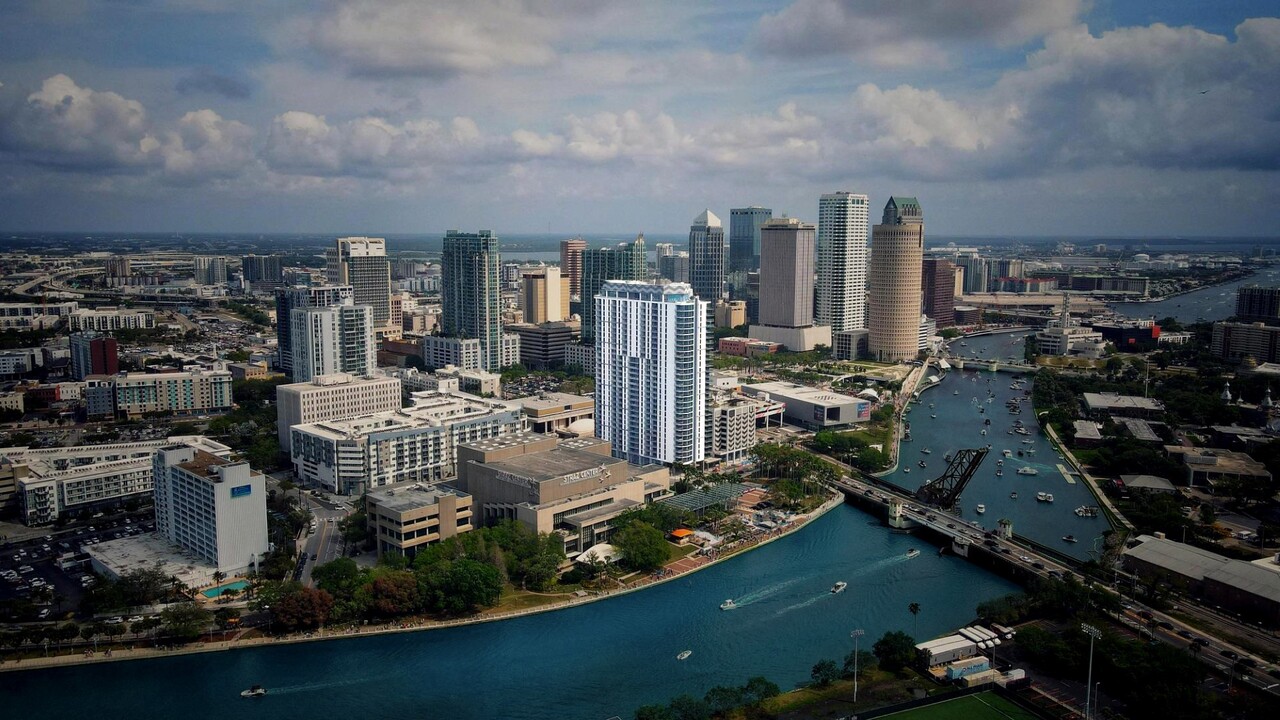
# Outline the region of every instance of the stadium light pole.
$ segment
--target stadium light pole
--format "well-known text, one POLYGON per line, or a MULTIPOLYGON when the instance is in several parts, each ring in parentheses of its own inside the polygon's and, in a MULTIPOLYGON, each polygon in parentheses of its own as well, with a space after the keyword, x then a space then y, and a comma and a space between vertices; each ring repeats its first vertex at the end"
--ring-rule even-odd
POLYGON ((1095 627, 1086 623, 1081 623, 1081 630, 1090 637, 1090 650, 1088 670, 1088 677, 1086 688, 1085 719, 1088 720, 1090 713, 1090 706, 1092 695, 1092 675, 1093 651, 1094 641, 1099 638, 1101 634, 1099 630, 1095 627))
POLYGON ((854 687, 854 693, 853 698, 855 705, 857 701, 858 685, 859 639, 866 634, 862 628, 855 629, 850 632, 850 637, 854 640, 855 646, 854 658, 855 662, 854 687))

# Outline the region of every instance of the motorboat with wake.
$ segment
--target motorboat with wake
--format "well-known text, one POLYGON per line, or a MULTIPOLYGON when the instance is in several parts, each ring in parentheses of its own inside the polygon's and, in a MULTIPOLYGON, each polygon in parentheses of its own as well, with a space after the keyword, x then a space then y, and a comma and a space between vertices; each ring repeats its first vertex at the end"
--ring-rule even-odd
POLYGON ((984 504, 979 504, 975 507, 975 511, 979 514, 985 513, 986 509, 984 504))
POLYGON ((1062 537, 1062 541, 1069 543, 1076 543, 1077 541, 1074 535, 1067 535, 1062 537))
POLYGON ((908 559, 912 559, 920 555, 920 550, 912 548, 907 551, 906 556, 908 559))
POLYGON ((843 581, 839 581, 832 587, 830 591, 833 595, 844 591, 847 587, 847 583, 843 581))
POLYGON ((239 696, 247 698, 254 698, 266 696, 267 691, 263 686, 255 684, 248 689, 241 692, 239 696))
POLYGON ((1029 466, 1024 466, 1017 469, 1017 474, 1021 475, 1030 476, 1038 475, 1038 470, 1029 466))
POLYGON ((729 610, 736 609, 738 607, 733 599, 728 599, 719 605, 721 610, 729 610))

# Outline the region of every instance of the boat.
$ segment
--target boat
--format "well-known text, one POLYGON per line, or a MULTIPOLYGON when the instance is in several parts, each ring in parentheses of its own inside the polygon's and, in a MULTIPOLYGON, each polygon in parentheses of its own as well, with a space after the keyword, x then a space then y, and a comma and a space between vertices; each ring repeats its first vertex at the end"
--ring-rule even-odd
POLYGON ((986 418, 984 421, 984 425, 988 426, 991 425, 991 421, 990 418, 986 418))
POLYGON ((1024 466, 1017 470, 1017 474, 1021 475, 1030 476, 1038 475, 1038 471, 1034 468, 1028 466, 1024 466))
POLYGON ((1042 491, 1037 493, 1036 498, 1038 502, 1047 502, 1048 494, 1042 491))
POLYGON ((927 466, 926 462, 922 460, 918 462, 918 466, 922 468, 926 468, 927 466))
POLYGON ((981 435, 985 436, 987 433, 987 429, 984 427, 981 431, 981 435))
POLYGON ((1046 493, 1045 500, 1045 502, 1050 503, 1054 502, 1054 497, 1052 493, 1046 493))
POLYGON ((979 514, 985 513, 986 509, 984 504, 979 504, 975 507, 975 511, 979 514))
POLYGON ((687 650, 680 652, 677 656, 677 660, 683 661, 684 660, 691 656, 692 652, 691 650, 687 650))
POLYGON ((931 454, 931 450, 929 448, 925 447, 919 451, 923 454, 931 454))
POLYGON ((1003 475, 1003 471, 1002 469, 998 469, 995 473, 996 477, 1002 477, 1003 475))
POLYGON ((1036 450, 1032 448, 1028 448, 1026 451, 1027 455, 1034 455, 1036 452, 1036 450))
POLYGON ((733 599, 728 599, 719 605, 721 610, 730 610, 735 609, 738 607, 733 599))
POLYGON ((1062 541, 1070 543, 1076 543, 1077 539, 1072 535, 1067 535, 1062 537, 1062 541))
POLYGON ((937 418, 937 414, 935 413, 936 414, 931 414, 931 419, 935 419, 937 418))
POLYGON ((839 581, 833 585, 830 591, 833 594, 839 593, 844 591, 847 587, 847 583, 843 581, 839 581))
POLYGON ((997 466, 999 467, 1004 465, 1003 460, 1002 458, 997 460, 997 466))
POLYGON ((959 395, 959 394, 958 390, 954 390, 956 391, 953 391, 953 395, 959 395))
POLYGON ((1076 508, 1074 512, 1078 517, 1097 517, 1099 510, 1096 506, 1085 506, 1083 505, 1076 508))
POLYGON ((952 457, 951 453, 948 453, 944 455, 944 461, 950 462, 952 458, 952 457))
POLYGON ((1030 445, 1034 444, 1035 440, 1022 440, 1021 443, 1025 445, 1030 445))
POLYGON ((914 548, 910 548, 906 554, 907 559, 911 559, 920 556, 920 551, 914 548))
POLYGON ((253 698, 265 696, 267 694, 267 690, 262 685, 252 685, 249 689, 245 690, 240 693, 241 697, 249 698, 253 698))
POLYGON ((935 403, 930 403, 929 406, 930 409, 934 409, 935 407, 935 403))
POLYGON ((1002 452, 1003 457, 1007 458, 1011 457, 1012 453, 1010 449, 1003 449, 1002 452))
POLYGON ((967 342, 962 341, 960 344, 961 347, 967 347, 967 342))
POLYGON ((1024 427, 1018 427, 1013 431, 1017 434, 1024 436, 1029 436, 1031 433, 1024 427))
POLYGON ((903 469, 903 473, 905 474, 909 474, 912 468, 908 467, 904 467, 903 469))
POLYGON ((1010 499, 1015 499, 1015 501, 1018 497, 1018 492, 1014 491, 1010 493, 1010 499))

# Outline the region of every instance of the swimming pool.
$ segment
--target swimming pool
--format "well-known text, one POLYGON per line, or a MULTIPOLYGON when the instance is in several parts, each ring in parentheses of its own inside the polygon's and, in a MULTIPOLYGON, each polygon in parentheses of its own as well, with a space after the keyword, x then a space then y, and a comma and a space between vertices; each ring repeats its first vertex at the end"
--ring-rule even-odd
POLYGON ((207 598, 213 599, 220 597, 226 590, 234 590, 242 593, 249 584, 247 580, 240 580, 235 582, 209 589, 200 593, 207 598))

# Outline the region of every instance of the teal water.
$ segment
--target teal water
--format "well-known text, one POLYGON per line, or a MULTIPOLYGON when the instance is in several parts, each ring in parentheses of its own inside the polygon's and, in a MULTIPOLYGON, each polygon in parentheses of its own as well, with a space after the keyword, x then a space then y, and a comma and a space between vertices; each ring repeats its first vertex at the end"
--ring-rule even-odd
MULTIPOLYGON (((902 444, 902 464, 911 466, 911 473, 896 472, 886 479, 912 491, 926 481, 940 476, 946 467, 944 456, 961 448, 993 447, 961 496, 960 515, 992 531, 1000 518, 1012 519, 1015 532, 1083 560, 1089 559, 1103 533, 1111 528, 1105 517, 1082 518, 1073 514, 1076 507, 1097 503, 1081 480, 1071 485, 1056 466, 1065 463, 1039 430, 1029 401, 1022 403, 1021 414, 1011 415, 1004 402, 1023 393, 1009 387, 1017 375, 976 370, 970 361, 966 370, 953 370, 940 385, 924 391, 908 415, 914 442, 902 444), (1008 433, 1018 419, 1033 433, 1029 437, 1008 433), (1055 495, 1053 504, 1037 502, 1036 493, 1042 491, 1055 495), (1030 467, 1038 471, 1037 476, 1017 475, 1020 467, 1030 467), (1077 537, 1074 545, 1061 540, 1066 534, 1077 537), (986 513, 978 515, 976 505, 985 504, 986 513), (1003 449, 1010 449, 1012 457, 1002 458, 1003 449), (1003 458, 1003 475, 995 474, 1003 458), (918 468, 919 460, 927 462, 927 468, 918 468), (927 455, 920 452, 926 447, 933 451, 927 455), (1012 499, 1009 493, 1017 491, 1018 499, 1012 499)), ((965 348, 953 341, 952 352, 987 358, 1021 357, 1023 332, 967 338, 965 348)), ((1029 375, 1024 389, 1033 388, 1029 375)))
POLYGON ((213 599, 219 597, 225 592, 230 590, 242 591, 249 586, 247 581, 242 580, 209 589, 200 593, 207 598, 213 599))
POLYGON ((952 556, 938 557, 931 547, 909 536, 891 533, 865 513, 842 505, 801 531, 742 556, 664 585, 581 607, 507 621, 444 630, 9 674, 0 682, 0 700, 18 718, 29 712, 50 718, 78 717, 91 707, 94 717, 143 719, 172 717, 315 718, 321 717, 502 718, 601 720, 615 714, 629 718, 635 707, 763 674, 785 688, 807 679, 812 665, 822 658, 840 659, 852 649, 849 630, 865 628, 865 646, 889 629, 914 630, 908 603, 921 603, 916 636, 930 638, 971 621, 977 603, 1016 590, 1016 586, 952 556), (263 684, 271 694, 258 700, 241 699, 237 693, 253 684, 263 684), (741 599, 743 607, 729 612, 717 609, 725 598, 741 599), (833 596, 828 589, 840 579, 849 583, 847 591, 833 596), (908 561, 905 554, 913 546, 925 551, 908 561), (674 657, 686 648, 694 654, 683 662, 674 657))

